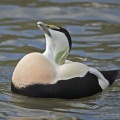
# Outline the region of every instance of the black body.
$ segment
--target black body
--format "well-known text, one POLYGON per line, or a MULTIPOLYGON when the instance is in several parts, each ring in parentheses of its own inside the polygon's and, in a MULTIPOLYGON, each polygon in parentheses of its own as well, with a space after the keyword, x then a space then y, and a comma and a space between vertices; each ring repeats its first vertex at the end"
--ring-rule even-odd
MULTIPOLYGON (((21 89, 17 88, 11 82, 11 88, 12 92, 23 95, 32 97, 45 98, 56 98, 73 99, 80 98, 90 96, 102 91, 102 90, 98 82, 98 78, 94 75, 88 72, 86 76, 85 74, 85 77, 78 77, 67 80, 63 80, 59 81, 55 84, 50 84, 46 85, 40 84, 31 85, 21 89)), ((119 72, 119 70, 115 70, 111 71, 105 71, 101 72, 109 82, 110 84, 111 85, 115 80, 116 79, 119 72)))

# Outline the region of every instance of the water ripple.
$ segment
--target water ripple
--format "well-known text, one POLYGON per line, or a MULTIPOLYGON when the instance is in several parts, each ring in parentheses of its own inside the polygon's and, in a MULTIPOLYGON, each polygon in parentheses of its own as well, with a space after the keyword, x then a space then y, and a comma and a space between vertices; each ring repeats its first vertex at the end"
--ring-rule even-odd
POLYGON ((113 85, 103 92, 90 97, 74 100, 50 99, 36 99, 18 95, 12 93, 10 89, 11 77, 15 66, 22 57, 26 54, 32 52, 43 52, 45 48, 45 41, 43 33, 37 27, 36 22, 39 20, 49 24, 53 24, 64 27, 70 32, 73 42, 73 46, 68 59, 75 61, 80 62, 79 57, 88 58, 84 63, 90 66, 93 66, 100 70, 116 69, 120 68, 120 16, 119 12, 120 4, 119 0, 105 0, 103 1, 99 0, 93 1, 95 0, 60 0, 62 1, 54 0, 35 0, 31 0, 22 2, 19 0, 11 0, 9 1, 0 1, 0 53, 0 119, 23 120, 31 120, 33 119, 40 120, 38 119, 55 120, 63 119, 68 120, 75 120, 79 119, 88 120, 103 120, 111 118, 112 119, 119 119, 120 117, 119 113, 120 109, 120 89, 119 87, 120 83, 120 79, 116 80, 113 85))

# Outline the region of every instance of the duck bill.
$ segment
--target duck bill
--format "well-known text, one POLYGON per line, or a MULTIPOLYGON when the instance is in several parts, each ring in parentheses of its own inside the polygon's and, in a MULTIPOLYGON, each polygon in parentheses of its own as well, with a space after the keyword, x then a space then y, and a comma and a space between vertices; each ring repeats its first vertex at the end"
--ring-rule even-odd
POLYGON ((41 22, 37 22, 37 26, 47 35, 50 37, 52 37, 47 27, 47 25, 41 22))

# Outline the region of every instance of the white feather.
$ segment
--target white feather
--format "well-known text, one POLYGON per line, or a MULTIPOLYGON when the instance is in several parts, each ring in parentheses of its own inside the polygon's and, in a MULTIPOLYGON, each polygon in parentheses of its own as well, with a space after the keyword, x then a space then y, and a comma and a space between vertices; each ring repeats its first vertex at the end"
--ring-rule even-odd
POLYGON ((85 65, 80 63, 74 62, 69 61, 67 64, 62 65, 58 66, 56 70, 58 74, 57 75, 55 83, 60 80, 68 80, 75 77, 84 77, 87 73, 89 69, 89 67, 85 65))
POLYGON ((90 67, 89 68, 90 73, 91 73, 97 76, 98 78, 99 85, 100 85, 103 90, 107 88, 109 85, 109 84, 108 80, 104 78, 104 77, 97 69, 90 67))

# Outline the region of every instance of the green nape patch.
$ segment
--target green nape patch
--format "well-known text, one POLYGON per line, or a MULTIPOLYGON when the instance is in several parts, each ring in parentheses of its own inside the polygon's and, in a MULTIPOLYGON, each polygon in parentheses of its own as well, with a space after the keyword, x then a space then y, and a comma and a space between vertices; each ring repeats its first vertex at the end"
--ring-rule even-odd
POLYGON ((66 49, 58 53, 55 58, 55 62, 60 65, 64 64, 69 52, 69 47, 66 48, 66 49))

